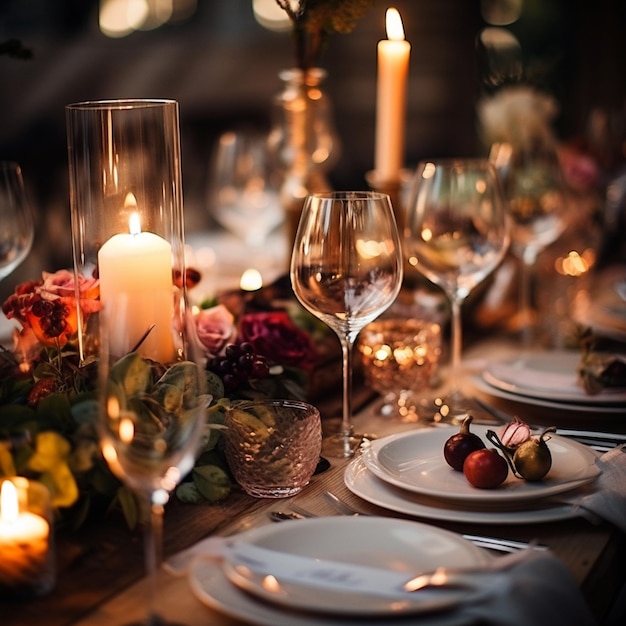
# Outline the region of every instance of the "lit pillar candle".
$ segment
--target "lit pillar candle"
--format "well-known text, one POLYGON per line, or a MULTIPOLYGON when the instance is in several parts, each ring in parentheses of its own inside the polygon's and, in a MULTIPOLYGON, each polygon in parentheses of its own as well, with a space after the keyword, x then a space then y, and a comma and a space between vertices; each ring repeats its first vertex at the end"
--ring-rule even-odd
POLYGON ((31 512, 19 510, 18 493, 14 484, 9 480, 5 480, 0 491, 0 590, 10 590, 35 589, 47 571, 50 531, 50 525, 44 518, 31 512))
POLYGON ((172 324, 174 310, 171 246, 165 239, 151 232, 142 232, 137 212, 130 216, 128 234, 116 234, 103 244, 98 253, 98 261, 100 285, 100 297, 104 308, 111 355, 122 356, 134 348, 145 334, 150 331, 137 350, 141 355, 164 364, 174 360, 175 352, 172 324))
POLYGON ((405 39, 401 17, 396 9, 391 8, 386 11, 386 27, 388 39, 379 41, 377 51, 377 97, 375 149, 375 171, 378 181, 397 181, 403 166, 406 105, 406 89, 411 45, 405 39))

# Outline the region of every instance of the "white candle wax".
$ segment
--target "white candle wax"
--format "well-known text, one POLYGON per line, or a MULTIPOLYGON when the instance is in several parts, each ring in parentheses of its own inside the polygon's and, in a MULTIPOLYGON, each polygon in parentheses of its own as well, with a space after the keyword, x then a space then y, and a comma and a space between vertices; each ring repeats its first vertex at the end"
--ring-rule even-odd
POLYGON ((23 512, 18 512, 17 491, 12 482, 7 480, 3 483, 2 488, 0 516, 0 587, 8 588, 29 587, 36 585, 46 571, 48 555, 50 527, 47 521, 40 516, 27 511, 23 512))
POLYGON ((404 38, 402 22, 396 9, 387 9, 387 40, 379 41, 377 49, 377 96, 375 150, 375 171, 378 179, 382 181, 398 181, 404 162, 404 146, 406 103, 406 89, 411 45, 404 38))
POLYGON ((151 232, 137 232, 133 234, 116 234, 103 244, 98 254, 100 297, 104 307, 111 352, 114 356, 122 356, 130 351, 148 330, 152 329, 137 351, 142 355, 161 363, 169 363, 175 358, 175 348, 172 330, 174 300, 172 276, 171 246, 166 240, 151 232))

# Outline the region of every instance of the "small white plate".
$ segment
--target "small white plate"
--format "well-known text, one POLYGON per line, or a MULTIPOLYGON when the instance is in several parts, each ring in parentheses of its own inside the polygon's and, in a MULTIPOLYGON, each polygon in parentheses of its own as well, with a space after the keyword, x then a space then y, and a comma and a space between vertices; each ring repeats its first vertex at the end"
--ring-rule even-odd
MULTIPOLYGON (((490 556, 455 533, 413 521, 374 517, 340 517, 336 516, 295 521, 266 526, 243 533, 237 537, 237 544, 242 542, 282 553, 311 559, 313 568, 316 559, 385 569, 400 575, 400 580, 408 579, 421 572, 431 571, 439 567, 460 567, 486 564, 490 556)), ((360 592, 358 587, 348 590, 326 586, 320 588, 304 578, 281 580, 277 571, 275 585, 266 584, 267 576, 272 575, 270 558, 264 568, 268 570, 266 576, 245 572, 246 568, 230 565, 227 553, 223 568, 227 578, 235 585, 266 602, 297 610, 313 611, 322 614, 354 616, 394 616, 429 613, 453 608, 476 592, 464 590, 425 590, 411 595, 400 591, 395 595, 389 591, 386 595, 368 592, 360 592)))
POLYGON ((506 392, 547 400, 588 403, 593 405, 604 404, 626 403, 626 392, 622 389, 604 389, 600 394, 590 395, 578 384, 576 369, 580 359, 580 353, 571 351, 553 351, 533 354, 504 363, 491 363, 483 373, 483 378, 489 385, 506 392))
MULTIPOLYGON (((587 446, 551 433, 548 445, 552 458, 551 469, 543 480, 530 482, 515 477, 511 471, 503 484, 496 489, 479 489, 471 485, 462 472, 452 469, 445 460, 443 452, 446 440, 458 431, 458 427, 423 429, 389 436, 373 441, 363 456, 364 464, 380 479, 412 492, 433 498, 447 501, 488 504, 524 503, 570 491, 595 479, 600 472, 595 463, 596 456, 587 446)), ((486 447, 494 447, 485 436, 489 427, 481 425, 471 425, 471 431, 482 439, 486 447)))
POLYGON ((547 500, 544 504, 538 503, 538 507, 519 510, 481 510, 470 505, 466 507, 441 500, 434 500, 394 486, 379 479, 366 468, 362 457, 356 457, 348 466, 344 475, 344 483, 350 491, 364 500, 388 510, 422 519, 466 523, 508 525, 543 523, 571 519, 579 516, 574 503, 578 493, 567 494, 567 499, 573 503, 552 504, 547 500))

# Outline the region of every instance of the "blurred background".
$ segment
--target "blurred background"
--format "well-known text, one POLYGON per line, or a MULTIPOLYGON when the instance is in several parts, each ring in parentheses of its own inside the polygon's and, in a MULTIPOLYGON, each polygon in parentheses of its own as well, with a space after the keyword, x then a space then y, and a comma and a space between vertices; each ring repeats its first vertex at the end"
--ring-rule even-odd
MULTIPOLYGON (((266 12, 275 0, 24 0, 1 0, 0 13, 0 160, 19 161, 37 215, 35 243, 28 260, 0 285, 1 300, 22 280, 39 277, 41 270, 72 266, 64 105, 81 100, 151 97, 176 99, 180 104, 186 227, 190 234, 214 227, 206 209, 208 164, 218 136, 226 130, 239 127, 270 128, 272 100, 282 88, 278 73, 294 64, 289 32, 271 29, 266 12), (33 55, 24 59, 12 54, 15 39, 33 55)), ((421 157, 484 154, 476 123, 476 100, 519 74, 555 98, 560 108, 554 126, 560 140, 595 156, 608 177, 623 160, 626 89, 626 2, 619 0, 397 0, 391 3, 378 0, 350 35, 332 35, 321 64, 329 73, 324 85, 334 108, 334 121, 341 144, 340 157, 328 176, 336 189, 366 188, 365 173, 373 167, 375 119, 376 43, 385 36, 385 10, 390 4, 399 9, 412 50, 407 104, 406 165, 411 168, 421 157), (489 53, 495 45, 507 51, 496 63, 489 53)))

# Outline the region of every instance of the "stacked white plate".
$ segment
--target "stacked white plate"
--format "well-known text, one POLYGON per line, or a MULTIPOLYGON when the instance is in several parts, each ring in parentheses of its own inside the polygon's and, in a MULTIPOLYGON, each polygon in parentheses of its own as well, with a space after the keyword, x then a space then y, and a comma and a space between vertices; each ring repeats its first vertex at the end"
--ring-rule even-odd
MULTIPOLYGON (((361 456, 353 460, 346 469, 345 484, 353 493, 369 502, 390 510, 421 518, 456 522, 506 524, 537 523, 571 518, 577 515, 575 502, 582 492, 593 489, 593 481, 600 474, 595 462, 597 455, 583 444, 552 434, 548 444, 552 457, 552 468, 541 482, 528 482, 517 478, 510 472, 508 478, 500 487, 490 490, 478 489, 470 485, 464 475, 448 466, 443 455, 445 441, 457 431, 447 427, 415 430, 375 440, 361 456)), ((480 436, 487 447, 491 447, 486 435, 488 426, 472 425, 472 432, 480 436)))
POLYGON ((350 517, 333 516, 269 525, 241 533, 234 540, 233 549, 225 549, 220 559, 197 558, 191 566, 190 579, 193 592, 206 605, 233 618, 247 623, 271 626, 334 626, 366 623, 370 626, 384 626, 390 623, 413 623, 416 618, 425 626, 453 626, 466 622, 454 609, 480 591, 474 589, 424 590, 413 594, 402 591, 402 584, 419 573, 439 568, 479 567, 488 563, 492 557, 457 534, 413 521, 378 517, 350 517))
POLYGON ((479 392, 493 397, 530 405, 535 407, 554 408, 579 414, 599 414, 620 417, 626 416, 626 388, 606 388, 596 395, 587 394, 578 382, 576 369, 580 359, 580 351, 560 351, 559 350, 533 353, 507 362, 490 363, 482 372, 472 378, 471 383, 479 392))

